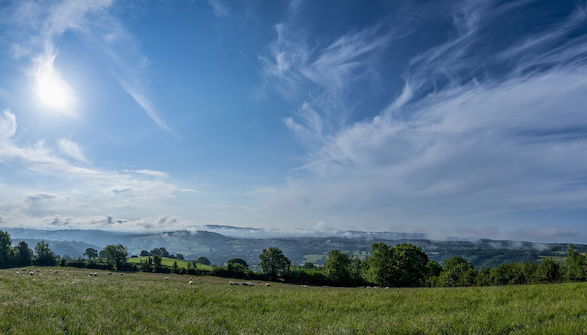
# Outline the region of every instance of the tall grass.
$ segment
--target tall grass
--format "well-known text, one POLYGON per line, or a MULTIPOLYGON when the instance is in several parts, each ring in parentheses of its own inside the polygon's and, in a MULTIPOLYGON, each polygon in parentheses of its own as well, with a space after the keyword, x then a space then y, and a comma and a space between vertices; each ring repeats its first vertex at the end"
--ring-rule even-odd
POLYGON ((587 283, 575 283, 494 287, 455 288, 375 289, 306 287, 274 283, 269 287, 260 284, 254 287, 228 286, 228 279, 213 277, 193 277, 195 285, 189 285, 190 276, 141 273, 126 274, 122 276, 101 271, 97 277, 89 277, 86 271, 68 268, 63 272, 49 272, 45 267, 39 275, 15 275, 16 270, 0 270, 0 334, 289 334, 584 334, 587 323, 587 283))

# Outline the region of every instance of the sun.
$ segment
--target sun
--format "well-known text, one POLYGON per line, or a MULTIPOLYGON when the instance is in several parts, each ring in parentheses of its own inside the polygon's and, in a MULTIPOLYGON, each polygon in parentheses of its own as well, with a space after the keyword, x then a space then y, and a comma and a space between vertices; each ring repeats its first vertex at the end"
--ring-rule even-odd
POLYGON ((39 57, 36 61, 34 74, 35 92, 40 101, 51 110, 58 113, 68 115, 72 114, 75 101, 73 91, 71 87, 60 75, 56 70, 54 66, 55 54, 50 54, 39 57))

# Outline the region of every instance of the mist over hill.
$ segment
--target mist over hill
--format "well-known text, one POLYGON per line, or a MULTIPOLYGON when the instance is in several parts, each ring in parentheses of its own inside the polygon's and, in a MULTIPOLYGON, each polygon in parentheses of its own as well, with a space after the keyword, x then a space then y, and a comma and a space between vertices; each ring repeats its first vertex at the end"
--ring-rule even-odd
MULTIPOLYGON (((410 243, 420 247, 434 260, 441 262, 455 255, 463 256, 479 267, 514 262, 538 261, 543 257, 551 256, 555 257, 564 256, 569 245, 565 243, 540 243, 517 241, 481 239, 476 241, 462 240, 436 241, 422 238, 420 234, 409 234, 386 232, 367 232, 355 231, 334 233, 330 236, 286 235, 272 237, 262 230, 227 226, 210 226, 211 230, 222 230, 225 234, 212 231, 178 231, 151 233, 127 233, 98 230, 41 230, 25 228, 7 228, 15 244, 24 239, 32 246, 40 240, 47 240, 56 253, 74 258, 82 256, 86 248, 91 247, 99 249, 109 244, 122 244, 128 247, 131 254, 139 254, 141 250, 149 250, 163 246, 172 253, 181 253, 188 259, 195 259, 200 256, 207 256, 214 264, 221 265, 231 258, 239 257, 254 265, 258 263, 258 256, 264 248, 272 246, 280 247, 295 265, 307 262, 321 264, 325 262, 328 251, 336 249, 361 257, 368 255, 371 243, 382 242, 392 245, 403 243, 410 243), (238 231, 244 236, 239 237, 238 231)), ((578 251, 587 251, 587 245, 575 245, 578 251)))

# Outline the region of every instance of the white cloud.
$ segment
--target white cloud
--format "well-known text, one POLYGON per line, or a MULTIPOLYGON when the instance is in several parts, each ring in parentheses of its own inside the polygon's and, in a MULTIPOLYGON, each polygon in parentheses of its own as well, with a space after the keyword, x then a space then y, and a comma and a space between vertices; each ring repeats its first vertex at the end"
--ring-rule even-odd
POLYGON ((15 115, 8 110, 4 110, 0 119, 0 146, 2 140, 6 140, 11 138, 15 135, 17 126, 16 119, 15 115))
POLYGON ((481 56, 473 50, 484 42, 499 17, 522 3, 499 4, 492 2, 464 1, 454 15, 455 37, 411 59, 404 75, 405 85, 402 92, 374 118, 362 121, 346 122, 339 113, 355 113, 340 92, 362 90, 360 77, 368 66, 382 65, 371 58, 394 41, 388 35, 369 30, 343 35, 325 48, 310 48, 307 41, 281 26, 263 70, 267 80, 288 92, 309 91, 310 100, 287 97, 300 105, 292 117, 286 119, 286 125, 311 148, 305 165, 287 180, 287 186, 268 188, 258 193, 265 210, 301 213, 297 219, 307 225, 322 220, 331 224, 352 227, 359 221, 364 228, 385 227, 394 230, 442 231, 445 237, 458 231, 459 223, 478 225, 490 224, 498 213, 534 212, 540 210, 568 211, 585 208, 587 171, 587 123, 584 109, 587 86, 587 38, 559 40, 585 22, 584 7, 579 7, 566 21, 527 37, 524 43, 515 42, 503 49, 481 56), (479 77, 472 75, 481 65, 500 62, 500 71, 485 73, 479 77))
POLYGON ((230 15, 230 9, 228 6, 228 4, 221 0, 208 0, 208 4, 210 5, 213 10, 214 14, 218 17, 229 17, 230 15))
POLYGON ((123 172, 134 173, 139 174, 156 177, 164 178, 168 177, 168 174, 164 172, 160 171, 145 169, 141 169, 137 170, 123 170, 123 172))
POLYGON ((59 148, 62 153, 73 159, 86 164, 90 164, 89 160, 87 159, 81 146, 73 141, 66 139, 61 139, 58 143, 59 148))
POLYGON ((167 212, 178 192, 184 192, 186 185, 179 186, 163 180, 168 175, 163 172, 145 169, 139 169, 131 172, 125 171, 120 172, 90 167, 80 167, 76 163, 81 162, 87 165, 88 161, 80 146, 70 140, 62 139, 58 144, 60 151, 75 161, 71 162, 59 157, 43 141, 32 145, 21 145, 15 141, 16 127, 16 117, 6 110, 0 120, 0 164, 12 167, 22 167, 22 169, 12 169, 14 176, 25 176, 30 172, 43 178, 36 182, 34 189, 21 185, 17 187, 7 185, 0 185, 0 202, 6 204, 5 213, 13 213, 14 218, 19 215, 30 216, 64 215, 69 216, 99 215, 103 213, 116 213, 143 216, 147 213, 167 212), (13 200, 20 197, 21 201, 13 200), (38 195, 52 195, 47 197, 38 195))

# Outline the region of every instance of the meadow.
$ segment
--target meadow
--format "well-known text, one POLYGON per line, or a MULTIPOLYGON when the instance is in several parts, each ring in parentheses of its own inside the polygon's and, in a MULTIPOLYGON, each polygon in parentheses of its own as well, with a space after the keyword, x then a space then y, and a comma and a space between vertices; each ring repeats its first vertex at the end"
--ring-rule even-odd
MULTIPOLYGON (((172 267, 175 261, 177 263, 178 267, 182 269, 188 269, 188 261, 165 257, 162 257, 162 261, 161 263, 163 266, 172 267)), ((138 264, 142 261, 146 261, 148 258, 148 256, 141 257, 132 257, 127 259, 127 262, 134 264, 138 264)), ((211 271, 214 267, 206 264, 196 263, 198 270, 211 271)))
POLYGON ((453 288, 346 288, 312 287, 275 283, 265 286, 263 282, 254 281, 254 287, 228 285, 230 280, 216 277, 141 273, 109 274, 100 270, 97 277, 88 276, 89 270, 55 267, 0 270, 0 334, 291 334, 554 334, 584 334, 587 323, 587 283, 574 283, 489 287, 453 288), (30 276, 29 269, 40 269, 40 273, 30 276))

